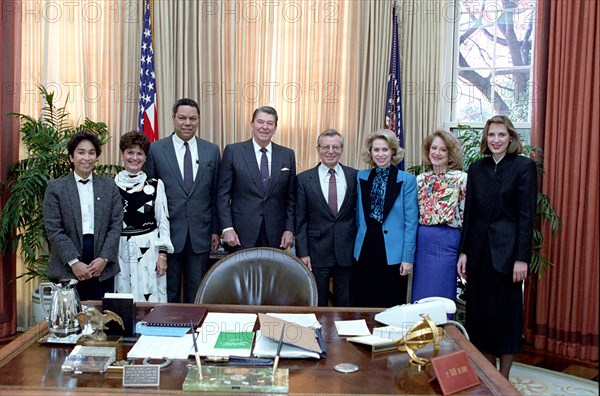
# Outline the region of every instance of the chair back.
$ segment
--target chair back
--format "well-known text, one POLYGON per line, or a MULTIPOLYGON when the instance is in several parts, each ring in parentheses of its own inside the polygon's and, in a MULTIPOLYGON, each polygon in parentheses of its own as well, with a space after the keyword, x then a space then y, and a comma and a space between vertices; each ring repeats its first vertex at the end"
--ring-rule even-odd
POLYGON ((241 250, 231 254, 220 260, 210 268, 201 282, 194 303, 201 304, 273 305, 286 306, 317 306, 318 302, 316 283, 312 273, 308 269, 298 258, 281 250, 263 247, 241 250))

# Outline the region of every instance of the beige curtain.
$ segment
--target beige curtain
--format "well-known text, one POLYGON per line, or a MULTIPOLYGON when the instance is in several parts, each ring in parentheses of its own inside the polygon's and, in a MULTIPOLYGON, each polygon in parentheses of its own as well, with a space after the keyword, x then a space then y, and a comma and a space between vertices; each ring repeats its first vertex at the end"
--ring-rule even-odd
MULTIPOLYGON (((326 128, 337 128, 347 138, 342 163, 359 168, 367 167, 360 160, 360 151, 365 135, 383 125, 391 36, 392 0, 307 2, 303 1, 155 1, 153 5, 155 65, 159 116, 159 137, 167 136, 172 132, 171 107, 176 98, 189 97, 197 100, 201 108, 200 136, 221 146, 250 138, 249 123, 253 109, 263 105, 273 105, 279 112, 279 125, 274 141, 295 149, 299 172, 313 166, 319 161, 315 148, 317 135, 326 128)), ((19 61, 22 72, 20 113, 39 115, 41 105, 36 85, 43 84, 55 92, 59 103, 67 103, 73 122, 81 122, 86 118, 107 122, 112 138, 99 160, 104 163, 115 163, 119 160, 118 141, 122 133, 137 128, 139 56, 144 7, 142 0, 121 0, 113 2, 58 1, 43 0, 33 3, 25 1, 27 10, 22 19, 22 56, 19 61)), ((18 327, 30 327, 31 284, 18 283, 18 327)))
POLYGON ((399 26, 402 36, 402 91, 406 156, 405 161, 407 167, 422 163, 421 146, 424 137, 443 125, 444 113, 450 114, 449 84, 452 80, 452 47, 450 38, 453 34, 453 26, 455 9, 454 0, 431 1, 427 0, 404 0, 400 2, 399 26))
MULTIPOLYGON (((118 141, 122 132, 137 128, 137 107, 140 41, 143 10, 141 2, 128 0, 117 2, 42 1, 24 1, 21 5, 22 52, 19 66, 21 70, 20 107, 15 111, 38 116, 42 106, 37 86, 42 84, 55 93, 57 104, 66 105, 73 123, 82 123, 86 117, 92 120, 106 122, 112 138, 99 160, 104 163, 115 163, 118 159, 118 141)), ((31 310, 31 291, 38 285, 34 282, 26 283, 20 280, 17 284, 17 311, 19 328, 26 328, 32 325, 31 310)), ((21 261, 17 260, 17 274, 24 272, 21 261)))
POLYGON ((162 138, 171 133, 171 105, 179 97, 190 97, 198 101, 201 108, 200 136, 222 146, 250 138, 249 124, 253 110, 261 105, 271 105, 277 109, 279 116, 278 130, 273 141, 295 149, 299 172, 313 166, 319 161, 315 148, 317 135, 326 128, 337 128, 346 138, 346 148, 342 162, 357 167, 364 167, 358 157, 365 134, 382 126, 389 55, 392 1, 348 1, 338 0, 324 3, 295 1, 269 2, 244 1, 228 2, 212 2, 190 1, 177 3, 158 1, 154 3, 156 72, 159 103, 159 133, 162 138))

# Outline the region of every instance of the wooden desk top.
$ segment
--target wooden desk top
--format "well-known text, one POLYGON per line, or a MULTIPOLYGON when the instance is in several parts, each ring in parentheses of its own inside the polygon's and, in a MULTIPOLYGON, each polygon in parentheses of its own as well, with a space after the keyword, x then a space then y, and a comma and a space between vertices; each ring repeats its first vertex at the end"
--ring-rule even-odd
MULTIPOLYGON (((437 382, 430 383, 426 372, 408 366, 408 354, 394 351, 390 352, 371 353, 365 346, 350 343, 336 334, 334 320, 345 320, 366 319, 369 328, 380 325, 373 318, 380 309, 361 308, 356 310, 348 308, 240 306, 208 305, 209 312, 277 312, 300 313, 314 312, 322 326, 322 333, 326 341, 328 358, 319 360, 309 359, 281 359, 279 368, 289 368, 290 378, 289 394, 443 394, 437 382), (359 372, 344 374, 334 371, 333 367, 340 362, 349 362, 359 365, 359 372)), ((41 344, 36 341, 47 333, 47 326, 43 321, 0 350, 0 394, 5 395, 112 395, 125 393, 129 395, 154 394, 185 394, 180 388, 187 372, 186 364, 194 361, 173 360, 171 365, 161 370, 160 388, 122 388, 122 374, 116 373, 92 374, 62 374, 61 365, 74 346, 53 344, 41 344)), ((454 326, 446 326, 446 334, 441 344, 440 355, 463 349, 468 353, 472 364, 481 382, 479 386, 464 391, 458 394, 477 395, 483 394, 510 395, 519 393, 454 326)), ((138 303, 136 310, 138 320, 143 318, 155 304, 138 303)), ((431 357, 431 350, 419 350, 419 356, 431 357)), ((124 344, 125 352, 132 344, 124 344)))

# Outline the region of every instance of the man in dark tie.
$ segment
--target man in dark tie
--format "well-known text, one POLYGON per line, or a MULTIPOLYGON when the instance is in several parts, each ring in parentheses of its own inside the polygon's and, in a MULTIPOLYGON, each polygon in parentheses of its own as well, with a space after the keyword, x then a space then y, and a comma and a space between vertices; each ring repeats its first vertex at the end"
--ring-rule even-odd
POLYGON ((229 251, 259 246, 276 247, 287 249, 294 240, 294 222, 295 178, 296 174, 295 155, 291 149, 272 143, 272 138, 277 128, 278 117, 275 109, 265 105, 254 111, 250 125, 253 135, 251 139, 244 142, 227 145, 224 150, 220 178, 217 203, 223 239, 229 251))
POLYGON ((297 178, 296 217, 297 232, 296 237, 296 254, 313 273, 318 287, 319 306, 328 306, 330 279, 333 279, 333 306, 349 306, 350 289, 352 270, 352 257, 355 238, 357 230, 355 217, 356 207, 356 170, 339 164, 343 152, 344 140, 340 133, 333 129, 328 129, 321 133, 317 140, 317 151, 322 162, 315 167, 299 174, 297 178))
POLYGON ((218 220, 216 210, 217 185, 220 166, 220 151, 218 146, 195 136, 198 129, 200 109, 197 103, 192 99, 184 98, 176 101, 172 108, 174 130, 174 134, 152 143, 144 169, 148 178, 160 178, 164 183, 168 204, 171 238, 174 248, 174 253, 168 256, 167 279, 168 302, 180 302, 181 277, 183 276, 183 302, 193 303, 199 285, 208 268, 210 252, 217 249, 220 242, 218 220))

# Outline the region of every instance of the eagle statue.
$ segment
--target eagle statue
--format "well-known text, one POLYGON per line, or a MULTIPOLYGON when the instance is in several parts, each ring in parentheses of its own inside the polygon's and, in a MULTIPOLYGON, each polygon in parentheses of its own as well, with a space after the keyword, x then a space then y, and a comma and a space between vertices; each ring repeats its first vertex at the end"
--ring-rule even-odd
POLYGON ((109 310, 104 310, 103 314, 97 309, 93 307, 88 307, 77 314, 77 319, 80 325, 83 329, 83 325, 89 321, 93 333, 82 335, 79 339, 79 341, 90 341, 101 342, 107 340, 107 335, 103 332, 108 328, 104 325, 112 321, 116 321, 124 330, 124 325, 120 316, 109 310))

